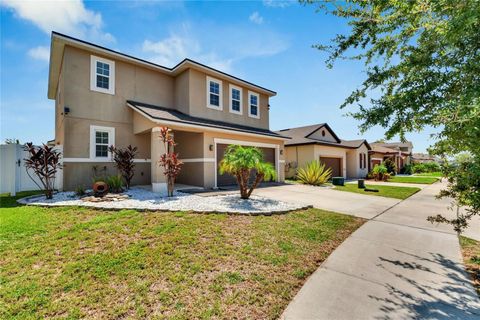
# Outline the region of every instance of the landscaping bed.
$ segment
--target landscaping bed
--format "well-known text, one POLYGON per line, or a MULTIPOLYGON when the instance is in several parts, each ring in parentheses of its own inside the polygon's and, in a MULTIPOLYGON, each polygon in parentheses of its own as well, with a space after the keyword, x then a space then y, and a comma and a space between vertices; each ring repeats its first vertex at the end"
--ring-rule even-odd
POLYGON ((306 208, 302 205, 288 203, 256 196, 252 196, 246 200, 240 198, 239 194, 235 194, 221 195, 206 197, 178 192, 175 193, 174 197, 166 197, 142 188, 134 187, 124 193, 128 197, 119 201, 106 201, 94 202, 93 199, 86 201, 80 197, 76 196, 74 192, 61 192, 54 194, 53 199, 46 199, 41 195, 18 200, 23 204, 45 206, 81 206, 115 210, 130 209, 157 211, 155 210, 172 211, 215 212, 247 214, 260 214, 281 213, 306 208))
POLYGON ((438 181, 438 178, 434 177, 418 176, 391 176, 393 177, 389 178, 387 182, 405 183, 422 184, 432 184, 438 181))
POLYGON ((365 221, 358 218, 315 209, 296 211, 284 215, 264 216, 229 215, 225 214, 203 215, 181 212, 141 212, 133 210, 101 211, 83 207, 48 207, 19 206, 12 197, 2 197, 0 213, 0 276, 2 280, 2 290, 0 302, 0 318, 164 318, 187 319, 212 318, 272 319, 278 317, 308 277, 337 246, 365 221))
POLYGON ((400 199, 405 199, 409 197, 422 189, 414 187, 402 187, 382 185, 370 185, 366 184, 367 189, 375 189, 379 191, 377 192, 367 191, 361 188, 358 188, 357 184, 348 184, 348 183, 343 186, 335 186, 335 190, 351 192, 369 195, 386 197, 400 199))
POLYGON ((460 241, 463 257, 466 269, 470 274, 472 278, 474 286, 480 298, 480 242, 466 237, 461 236, 460 241))

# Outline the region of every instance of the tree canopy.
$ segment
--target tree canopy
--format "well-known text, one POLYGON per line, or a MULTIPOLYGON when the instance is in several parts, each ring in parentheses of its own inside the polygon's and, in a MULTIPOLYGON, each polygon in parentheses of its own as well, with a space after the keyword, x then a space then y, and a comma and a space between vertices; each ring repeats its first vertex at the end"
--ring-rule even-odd
POLYGON ((329 53, 326 65, 331 68, 338 59, 358 59, 365 63, 366 78, 362 84, 347 97, 341 108, 348 106, 355 108, 348 113, 361 122, 360 130, 365 131, 374 126, 380 125, 384 128, 387 140, 398 134, 403 140, 406 132, 422 130, 426 126, 434 126, 440 131, 436 136, 436 143, 431 147, 430 152, 444 157, 466 151, 472 154, 471 165, 455 167, 472 170, 468 181, 462 180, 462 190, 468 190, 459 196, 457 183, 461 174, 451 167, 446 171, 450 174, 449 187, 442 195, 454 197, 459 204, 468 206, 469 213, 479 214, 480 205, 480 55, 480 0, 475 0, 363 0, 346 2, 332 1, 302 1, 315 4, 319 10, 345 19, 351 28, 349 34, 338 34, 330 44, 321 44, 314 46, 329 53))

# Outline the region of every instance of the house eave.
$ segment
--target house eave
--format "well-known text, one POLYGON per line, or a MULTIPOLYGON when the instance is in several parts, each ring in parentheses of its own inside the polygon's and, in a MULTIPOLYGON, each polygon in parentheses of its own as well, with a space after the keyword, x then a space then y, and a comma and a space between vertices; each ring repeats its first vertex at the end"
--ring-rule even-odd
POLYGON ((210 125, 204 125, 188 123, 181 121, 179 121, 155 118, 151 116, 147 113, 131 104, 127 102, 127 106, 133 110, 146 118, 150 121, 157 124, 162 125, 171 125, 182 128, 202 130, 227 133, 234 134, 257 137, 261 137, 265 138, 278 140, 285 141, 291 138, 286 137, 277 136, 266 134, 251 132, 245 131, 247 130, 221 128, 216 126, 210 125))

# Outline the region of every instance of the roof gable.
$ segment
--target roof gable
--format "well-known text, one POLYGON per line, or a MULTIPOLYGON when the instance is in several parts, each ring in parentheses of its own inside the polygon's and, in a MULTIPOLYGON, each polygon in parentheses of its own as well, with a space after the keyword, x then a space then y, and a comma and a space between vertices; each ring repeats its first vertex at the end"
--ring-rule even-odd
POLYGON ((330 128, 328 124, 325 123, 317 128, 313 131, 305 136, 305 138, 306 138, 323 141, 340 143, 341 141, 331 128, 330 128))

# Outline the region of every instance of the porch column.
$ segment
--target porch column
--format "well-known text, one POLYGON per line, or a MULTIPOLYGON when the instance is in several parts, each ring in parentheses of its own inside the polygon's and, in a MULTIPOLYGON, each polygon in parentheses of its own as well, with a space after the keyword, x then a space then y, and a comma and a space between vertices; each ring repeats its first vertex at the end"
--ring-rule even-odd
POLYGON ((158 192, 163 194, 167 194, 167 187, 166 178, 163 172, 163 167, 159 166, 159 162, 161 155, 165 153, 164 145, 160 137, 160 127, 154 127, 151 131, 151 174, 152 192, 158 192))

